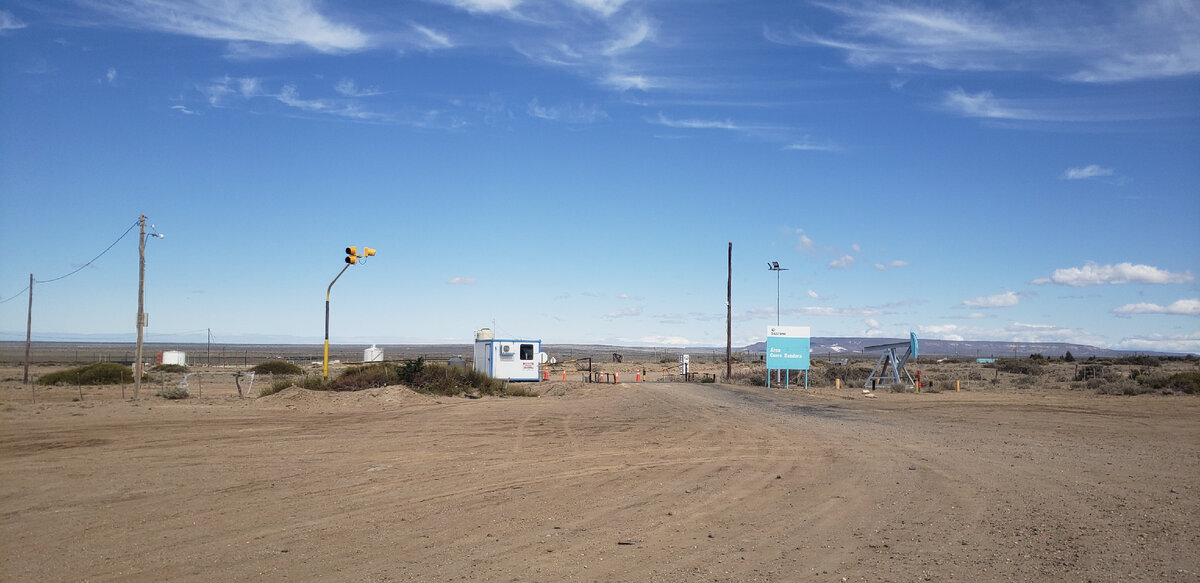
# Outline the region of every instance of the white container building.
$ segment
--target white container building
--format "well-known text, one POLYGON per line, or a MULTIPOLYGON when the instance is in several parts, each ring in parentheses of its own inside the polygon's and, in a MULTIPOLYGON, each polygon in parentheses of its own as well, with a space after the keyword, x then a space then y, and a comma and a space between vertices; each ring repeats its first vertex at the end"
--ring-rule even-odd
POLYGON ((539 366, 541 359, 541 340, 503 339, 496 339, 492 330, 485 328, 477 331, 474 346, 473 369, 494 378, 516 381, 540 381, 539 366))

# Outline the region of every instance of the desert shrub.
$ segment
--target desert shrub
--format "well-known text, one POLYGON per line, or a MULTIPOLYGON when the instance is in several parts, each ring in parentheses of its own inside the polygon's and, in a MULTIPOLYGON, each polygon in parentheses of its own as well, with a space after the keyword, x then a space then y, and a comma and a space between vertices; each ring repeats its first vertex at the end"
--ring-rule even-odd
POLYGON ((1159 358, 1144 355, 1134 355, 1117 358, 1112 361, 1116 364, 1150 367, 1158 367, 1162 365, 1159 358))
POLYGON ((165 373, 187 373, 189 370, 188 366, 175 364, 160 364, 151 368, 150 371, 165 373))
POLYGON ((1044 369, 1043 365, 1033 360, 1010 359, 997 360, 996 367, 999 371, 1008 373, 1030 375, 1038 375, 1042 374, 1044 369))
POLYGON ((397 371, 397 375, 400 381, 404 383, 412 383, 422 371, 424 367, 425 361, 423 357, 419 357, 413 360, 405 361, 397 371))
POLYGON ((286 377, 274 379, 270 385, 265 385, 260 389, 259 396, 268 396, 277 393, 293 386, 296 386, 304 389, 321 391, 330 390, 330 385, 334 382, 333 379, 326 379, 319 375, 304 375, 297 377, 286 377))
POLYGON ((132 369, 120 364, 108 362, 98 362, 90 364, 71 368, 43 375, 37 380, 37 384, 51 386, 63 384, 103 385, 128 383, 133 381, 132 369))
POLYGON ((1100 378, 1093 378, 1086 381, 1085 387, 1089 389, 1096 390, 1107 383, 1106 379, 1100 378))
POLYGON ((674 362, 678 362, 678 357, 673 355, 668 354, 664 354, 664 355, 660 357, 658 362, 661 364, 665 364, 674 362))
POLYGON ((189 393, 187 389, 177 386, 164 388, 156 393, 156 395, 167 399, 184 399, 189 397, 189 393))
POLYGON ((970 370, 967 375, 967 380, 983 380, 983 376, 982 373, 976 370, 970 370))
POLYGON ((250 369, 257 374, 297 375, 303 373, 303 369, 295 364, 276 360, 262 362, 250 369))
POLYGON ((1036 379, 1032 376, 1022 376, 1015 379, 1013 384, 1018 387, 1025 388, 1029 388, 1036 384, 1036 379))
POLYGON ((1064 362, 1075 362, 1075 358, 1070 351, 1066 351, 1062 359, 1063 359, 1064 362))
POLYGON ((1154 375, 1144 375, 1139 377, 1139 381, 1154 389, 1176 391, 1189 394, 1200 394, 1200 372, 1194 371, 1176 373, 1168 376, 1154 375))
POLYGON ((350 391, 361 390, 399 384, 400 380, 398 374, 399 367, 395 363, 380 362, 345 369, 330 385, 328 390, 341 391, 350 391))
POLYGON ((504 396, 525 397, 538 397, 537 393, 534 392, 521 385, 515 384, 510 384, 503 392, 504 396))
POLYGON ((755 386, 766 386, 766 372, 763 370, 752 369, 750 370, 738 370, 732 371, 729 382, 736 384, 755 386))
POLYGON ((413 381, 411 387, 419 392, 444 395, 474 394, 481 395, 505 395, 506 381, 492 378, 481 372, 438 364, 429 364, 424 366, 413 381))
POLYGON ((931 380, 927 382, 927 386, 921 389, 922 392, 933 393, 940 393, 943 387, 947 381, 942 380, 936 381, 931 380))
POLYGON ((1155 389, 1146 385, 1127 378, 1123 378, 1109 382, 1105 382, 1096 389, 1099 394, 1116 395, 1135 395, 1147 393, 1155 391, 1155 389))
POLYGON ((897 393, 906 393, 911 391, 912 387, 904 383, 894 383, 886 387, 890 392, 897 393))

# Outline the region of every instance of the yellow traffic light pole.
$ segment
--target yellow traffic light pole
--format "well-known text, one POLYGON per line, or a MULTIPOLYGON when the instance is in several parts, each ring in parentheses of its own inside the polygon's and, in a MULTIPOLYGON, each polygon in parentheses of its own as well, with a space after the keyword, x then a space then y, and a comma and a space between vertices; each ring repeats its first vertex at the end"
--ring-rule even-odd
POLYGON ((341 276, 350 266, 358 263, 358 259, 376 255, 376 250, 368 247, 364 247, 362 255, 358 254, 358 247, 351 246, 346 248, 345 266, 331 282, 327 288, 325 304, 325 323, 324 346, 323 371, 323 378, 328 378, 329 346, 329 330, 330 296, 332 287, 341 276))

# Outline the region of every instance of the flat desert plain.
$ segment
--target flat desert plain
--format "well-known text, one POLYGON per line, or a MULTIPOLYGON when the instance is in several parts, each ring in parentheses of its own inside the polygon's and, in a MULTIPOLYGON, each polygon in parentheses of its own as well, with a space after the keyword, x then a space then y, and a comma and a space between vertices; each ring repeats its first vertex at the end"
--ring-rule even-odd
POLYGON ((352 393, 320 393, 291 388, 267 397, 243 399, 207 386, 202 397, 170 401, 144 393, 137 401, 122 400, 118 389, 41 388, 34 403, 30 389, 10 380, 0 390, 0 510, 2 517, 0 580, 17 581, 1200 581, 1200 398, 1184 395, 1102 396, 1083 391, 1016 389, 913 394, 881 393, 869 400, 857 389, 786 390, 718 384, 652 382, 603 385, 553 381, 529 385, 540 397, 430 397, 396 386, 352 393))

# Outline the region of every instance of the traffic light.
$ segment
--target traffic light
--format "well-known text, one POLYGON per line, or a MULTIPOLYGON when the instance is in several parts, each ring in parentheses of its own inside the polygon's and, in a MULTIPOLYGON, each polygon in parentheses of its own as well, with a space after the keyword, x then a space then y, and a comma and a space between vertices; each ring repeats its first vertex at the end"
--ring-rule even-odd
POLYGON ((345 249, 347 256, 344 261, 349 264, 357 264, 357 247, 353 246, 350 246, 345 249))
POLYGON ((363 253, 362 257, 370 257, 375 255, 376 254, 376 250, 372 248, 368 247, 364 247, 363 253))

